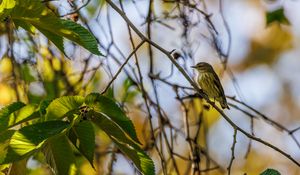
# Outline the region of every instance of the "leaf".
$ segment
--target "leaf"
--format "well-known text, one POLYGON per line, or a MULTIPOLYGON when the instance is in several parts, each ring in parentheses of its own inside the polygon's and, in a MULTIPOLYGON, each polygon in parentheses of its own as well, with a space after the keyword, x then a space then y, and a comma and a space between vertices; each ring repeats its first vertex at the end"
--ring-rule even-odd
POLYGON ((95 145, 95 135, 93 127, 90 121, 84 121, 75 126, 71 129, 69 134, 69 138, 73 144, 79 151, 90 163, 93 168, 94 168, 93 162, 95 145))
POLYGON ((9 120, 9 122, 6 129, 17 125, 22 123, 33 119, 36 118, 40 117, 38 109, 38 105, 34 104, 28 104, 20 109, 15 115, 10 115, 9 120))
POLYGON ((47 107, 48 107, 52 100, 42 100, 40 103, 39 107, 39 111, 41 115, 45 115, 47 111, 47 107))
POLYGON ((84 100, 84 98, 80 96, 64 96, 54 100, 49 104, 45 118, 47 120, 54 120, 59 119, 63 117, 69 112, 77 109, 83 104, 84 100))
POLYGON ((155 173, 154 163, 153 162, 149 156, 143 152, 143 150, 135 148, 130 147, 131 145, 129 146, 125 143, 117 141, 116 139, 112 138, 112 139, 123 153, 130 158, 138 169, 140 170, 142 174, 147 175, 154 175, 155 173))
POLYGON ((23 28, 31 33, 34 32, 33 27, 37 29, 46 36, 49 40, 55 44, 58 49, 65 54, 63 42, 63 38, 66 38, 80 45, 92 53, 98 55, 102 55, 98 49, 98 45, 96 40, 94 36, 86 29, 80 25, 72 21, 60 19, 40 1, 24 0, 20 0, 11 13, 11 17, 17 26, 19 26, 23 28))
POLYGON ((35 27, 30 24, 27 23, 22 20, 14 19, 14 25, 15 23, 16 27, 20 27, 32 34, 34 34, 36 30, 35 31, 35 27))
POLYGON ((25 106, 25 104, 21 102, 16 102, 14 103, 13 103, 7 106, 2 108, 0 111, 0 132, 6 129, 9 124, 11 114, 12 115, 14 114, 12 113, 20 109, 25 106))
POLYGON ((30 64, 23 63, 23 65, 22 63, 20 67, 21 67, 20 73, 21 71, 21 79, 28 83, 36 81, 36 79, 34 75, 32 75, 32 67, 30 67, 30 64))
POLYGON ((61 175, 73 175, 77 174, 77 168, 75 162, 75 158, 70 145, 65 135, 61 136, 55 137, 49 140, 45 145, 42 150, 46 158, 47 163, 48 163, 53 170, 54 174, 61 175))
POLYGON ((15 132, 15 130, 7 130, 3 132, 0 135, 0 163, 1 161, 2 163, 5 158, 8 150, 8 145, 9 147, 10 140, 12 136, 15 132))
POLYGON ((95 37, 86 29, 80 25, 72 21, 68 20, 61 20, 62 23, 65 29, 68 29, 69 31, 63 33, 62 36, 63 36, 80 45, 91 52, 92 53, 96 55, 102 55, 98 49, 98 45, 95 37), (68 32, 72 31, 71 32, 71 33, 68 32))
POLYGON ((129 135, 132 139, 138 143, 140 143, 137 137, 134 126, 130 119, 129 119, 118 105, 112 100, 108 98, 97 93, 90 93, 85 99, 85 103, 95 111, 103 114, 110 118, 112 121, 119 125, 120 128, 125 131, 125 133, 129 135))
POLYGON ((269 11, 266 15, 267 22, 267 26, 274 22, 276 22, 289 25, 290 23, 289 21, 284 14, 284 10, 285 9, 281 8, 274 11, 270 12, 269 11))
POLYGON ((60 36, 50 31, 44 29, 38 26, 35 27, 48 38, 60 51, 66 55, 66 53, 64 51, 64 44, 63 37, 60 36))
MULTIPOLYGON (((34 104, 29 104, 25 106, 23 106, 24 104, 20 102, 15 102, 17 103, 12 104, 12 106, 8 106, 8 108, 17 107, 13 109, 19 109, 17 112, 11 113, 7 111, 8 110, 3 108, 4 111, 6 110, 7 113, 4 112, 3 115, 0 114, 0 132, 2 132, 5 130, 22 123, 33 119, 36 118, 40 117, 40 114, 38 110, 38 105, 34 104), (22 108, 18 108, 22 106, 22 108)), ((2 109, 0 112, 1 113, 2 109)))
POLYGON ((134 82, 129 78, 125 79, 125 81, 123 83, 122 87, 123 87, 125 92, 127 92, 128 91, 130 87, 134 85, 134 82))
POLYGON ((6 154, 1 156, 0 164, 2 164, 14 162, 22 159, 31 155, 39 149, 47 139, 54 136, 60 134, 65 128, 69 127, 69 123, 61 121, 49 121, 47 122, 39 123, 27 126, 26 126, 15 132, 13 134, 9 142, 9 146, 5 148, 6 154))
POLYGON ((125 155, 131 159, 136 167, 142 174, 149 175, 154 175, 155 173, 154 164, 150 157, 146 154, 144 152, 140 147, 128 138, 126 136, 120 128, 113 122, 100 113, 95 112, 91 112, 89 115, 91 116, 91 121, 106 133, 114 142, 125 155))
POLYGON ((0 22, 1 22, 10 14, 11 10, 15 7, 16 3, 15 0, 2 0, 2 3, 0 5, 0 22))
POLYGON ((109 98, 113 99, 115 97, 113 88, 109 87, 108 89, 103 95, 109 98))
POLYGON ((261 175, 281 175, 277 170, 273 169, 266 169, 265 171, 260 174, 261 175))
POLYGON ((131 79, 127 78, 123 83, 122 88, 122 101, 125 102, 125 101, 128 102, 133 101, 137 94, 139 93, 137 89, 136 91, 136 88, 132 88, 135 84, 131 79))

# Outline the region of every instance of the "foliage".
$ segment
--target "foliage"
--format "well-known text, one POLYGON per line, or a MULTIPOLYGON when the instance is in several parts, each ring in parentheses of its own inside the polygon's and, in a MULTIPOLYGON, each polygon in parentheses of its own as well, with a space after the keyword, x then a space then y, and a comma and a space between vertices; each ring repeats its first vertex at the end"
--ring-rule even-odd
POLYGON ((277 170, 271 169, 266 169, 265 171, 260 174, 261 175, 281 175, 277 170))
POLYGON ((97 43, 95 37, 87 30, 80 25, 72 21, 58 18, 57 16, 40 1, 32 0, 14 0, 12 1, 4 0, 0 7, 0 20, 9 17, 14 23, 17 27, 21 27, 30 33, 34 33, 36 28, 47 37, 51 41, 52 41, 61 52, 65 53, 64 49, 63 38, 66 38, 80 45, 92 53, 98 55, 102 55, 98 49, 97 43))
MULTIPOLYGON (((205 38, 209 42, 221 58, 225 69, 230 71, 231 65, 227 66, 231 40, 230 27, 227 23, 220 0, 220 14, 208 14, 204 0, 200 3, 189 1, 183 3, 178 1, 149 1, 148 15, 143 15, 144 11, 139 11, 139 4, 143 1, 115 1, 106 0, 80 1, 4 0, 0 0, 0 37, 7 39, 7 48, 3 47, 3 57, 0 61, 0 105, 5 104, 0 110, 0 172, 8 175, 41 174, 50 169, 54 174, 64 175, 101 173, 102 166, 107 166, 110 174, 114 173, 114 164, 124 161, 118 157, 122 155, 140 174, 155 174, 154 163, 146 152, 150 154, 159 166, 156 167, 158 173, 165 174, 198 173, 202 171, 210 174, 222 172, 224 168, 211 152, 211 147, 219 144, 209 144, 210 129, 216 126, 220 120, 236 110, 251 118, 251 132, 244 129, 230 117, 226 120, 238 134, 245 134, 250 140, 245 161, 253 161, 245 166, 244 172, 258 174, 262 168, 271 164, 255 164, 259 155, 253 157, 256 148, 251 141, 255 140, 280 153, 300 166, 293 158, 272 144, 255 136, 254 126, 256 118, 260 118, 285 132, 300 146, 294 134, 298 129, 292 130, 266 116, 242 101, 237 101, 238 97, 227 96, 232 107, 230 112, 223 114, 209 102, 201 98, 184 98, 198 88, 192 88, 176 78, 178 70, 188 81, 192 74, 188 66, 195 61, 193 55, 198 55, 197 48, 205 44, 193 47, 205 38), (154 29, 158 26, 162 26, 181 35, 181 39, 176 38, 176 47, 184 43, 180 49, 169 51, 163 48, 163 42, 157 43, 154 29), (115 19, 115 11, 125 20, 122 30, 133 29, 123 33, 126 39, 130 38, 132 51, 125 62, 121 58, 126 58, 127 53, 120 47, 119 38, 115 38, 115 28, 122 25, 111 20, 115 19), (132 3, 145 21, 142 26, 135 26, 127 8, 127 4, 132 3), (221 39, 224 32, 228 34, 228 52, 224 53, 221 39), (219 32, 221 26, 215 24, 215 17, 221 15, 226 31, 219 32), (159 58, 169 58, 172 62, 170 75, 163 62, 159 58), (147 47, 136 47, 136 41, 148 43, 148 56, 144 52, 147 47), (205 37, 189 42, 194 33, 200 33, 205 37), (74 11, 63 14, 59 9, 65 7, 64 3, 74 11), (105 52, 106 59, 97 59, 100 54, 99 47, 105 52), (74 44, 84 48, 91 53, 82 53, 74 44), (107 85, 105 74, 112 78, 112 82, 107 85), (168 109, 165 104, 172 100, 172 110, 168 109), (88 167, 91 172, 82 172, 82 166, 88 167), (100 94, 91 92, 97 92, 104 87, 107 91, 100 94), (120 84, 113 82, 120 77, 124 78, 120 84), (39 165, 31 170, 31 161, 39 165), (114 74, 115 62, 120 69, 114 74), (73 60, 64 59, 72 54, 73 60), (138 30, 146 25, 148 30, 138 30), (158 57, 157 51, 165 55, 158 57), (91 32, 97 32, 98 39, 91 32), (128 119, 127 113, 134 117, 128 119), (250 164, 257 167, 246 167, 250 164), (125 77, 119 76, 120 71, 125 77), (68 48, 74 48, 72 53, 68 48), (158 49, 153 53, 153 47, 158 49)), ((280 25, 270 25, 274 23, 291 25, 282 8, 266 13, 267 32, 258 40, 253 40, 250 44, 248 56, 238 64, 243 69, 262 64, 274 64, 278 61, 280 53, 291 48, 293 33, 280 25)), ((235 158, 234 146, 238 138, 235 134, 232 147, 231 162, 227 169, 229 175, 235 158)), ((266 169, 261 175, 281 175, 276 169, 266 169)), ((232 72, 232 82, 237 83, 232 72)))
POLYGON ((93 167, 93 161, 95 145, 95 137, 93 124, 105 132, 126 156, 131 159, 139 171, 143 174, 154 174, 154 164, 147 154, 140 148, 134 127, 130 120, 114 101, 97 93, 92 93, 85 98, 80 96, 65 96, 55 99, 45 108, 43 103, 39 104, 39 108, 35 107, 34 109, 46 108, 46 114, 37 110, 23 110, 23 108, 29 108, 36 105, 28 104, 26 105, 19 102, 9 105, 0 111, 2 121, 14 118, 16 122, 1 122, 3 130, 1 134, 0 146, 3 150, 0 159, 1 164, 13 163, 30 157, 41 151, 44 155, 46 161, 56 174, 76 174, 77 170, 74 155, 74 151, 69 143, 72 143, 78 152, 84 156, 90 163, 93 167), (17 130, 13 129, 8 129, 13 125, 18 125, 22 128, 17 130), (30 124, 22 127, 26 121, 30 121, 30 124), (35 112, 36 117, 29 117, 35 112))

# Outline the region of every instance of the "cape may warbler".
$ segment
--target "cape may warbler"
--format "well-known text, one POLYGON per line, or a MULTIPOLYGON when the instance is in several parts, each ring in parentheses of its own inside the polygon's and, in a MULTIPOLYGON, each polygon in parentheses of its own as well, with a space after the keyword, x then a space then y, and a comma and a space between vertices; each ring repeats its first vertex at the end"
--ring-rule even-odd
POLYGON ((218 101, 223 109, 226 108, 228 108, 229 109, 224 92, 223 88, 218 77, 213 68, 211 65, 205 62, 200 62, 194 66, 191 67, 194 68, 198 71, 199 74, 197 78, 197 81, 200 86, 204 92, 205 93, 207 94, 209 98, 213 98, 214 100, 218 101))

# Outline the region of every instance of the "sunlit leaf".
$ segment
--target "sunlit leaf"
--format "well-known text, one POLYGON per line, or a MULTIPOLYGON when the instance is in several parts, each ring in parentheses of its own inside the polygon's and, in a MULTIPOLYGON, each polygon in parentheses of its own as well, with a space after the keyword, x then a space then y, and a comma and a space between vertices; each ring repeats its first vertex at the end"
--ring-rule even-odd
POLYGON ((14 0, 2 0, 0 6, 0 22, 8 16, 11 10, 15 7, 16 3, 16 1, 14 0))
POLYGON ((97 42, 94 36, 86 29, 80 25, 72 21, 60 19, 49 9, 40 1, 22 0, 23 1, 18 1, 18 3, 12 11, 11 13, 11 17, 13 21, 17 21, 14 23, 19 26, 32 33, 34 32, 33 27, 37 28, 40 32, 44 34, 47 38, 55 44, 60 51, 64 53, 64 47, 63 38, 66 38, 80 45, 92 53, 97 55, 101 55, 100 51, 99 51, 97 42))
POLYGON ((26 126, 15 132, 13 134, 9 142, 9 146, 5 148, 6 154, 1 158, 0 163, 2 164, 14 162, 22 159, 31 155, 39 149, 40 149, 44 142, 48 139, 54 136, 60 134, 65 128, 69 127, 69 123, 61 121, 49 121, 47 122, 39 123, 27 126, 26 126))
POLYGON ((93 108, 94 111, 101 113, 107 116, 113 121, 117 124, 118 124, 120 128, 126 132, 133 140, 139 143, 139 141, 136 134, 134 126, 132 122, 126 115, 120 107, 112 100, 108 98, 97 93, 91 93, 86 97, 85 102, 89 107, 93 108))
POLYGON ((58 136, 51 139, 47 143, 42 150, 45 156, 47 162, 50 166, 54 172, 54 174, 61 175, 73 175, 77 174, 77 168, 75 162, 75 158, 70 145, 65 135, 61 136, 58 136))
POLYGON ((64 116, 70 111, 78 109, 83 103, 84 102, 84 98, 80 96, 63 96, 52 101, 49 105, 47 109, 46 117, 46 120, 54 120, 62 118, 64 116))
POLYGON ((1 133, 0 134, 0 162, 3 162, 6 156, 8 149, 8 145, 9 147, 10 140, 12 136, 15 132, 15 130, 7 130, 1 133))
POLYGON ((92 125, 89 121, 85 121, 81 122, 72 128, 69 132, 69 138, 72 142, 77 149, 78 147, 79 152, 89 161, 92 167, 94 167, 93 164, 94 153, 95 145, 95 132, 92 125))
MULTIPOLYGON (((8 118, 7 117, 8 121, 7 125, 4 125, 4 123, 1 123, 0 126, 4 129, 10 128, 24 122, 31 120, 40 116, 38 110, 38 105, 34 104, 29 104, 23 107, 17 112, 12 115, 11 114, 8 118)), ((0 130, 1 132, 1 128, 0 130)))
POLYGON ((38 105, 34 104, 29 104, 25 106, 24 105, 22 102, 16 102, 12 104, 7 106, 0 110, 0 132, 24 122, 31 120, 35 118, 40 117, 40 114, 38 110, 38 105))
POLYGON ((13 115, 14 112, 20 109, 25 106, 25 104, 21 102, 16 102, 14 103, 13 103, 7 106, 2 108, 0 111, 0 132, 4 130, 9 126, 9 122, 11 117, 9 116, 13 115))
POLYGON ((127 137, 119 127, 118 125, 110 120, 100 113, 94 112, 93 112, 89 115, 91 115, 91 120, 110 137, 123 153, 131 160, 132 160, 137 169, 143 174, 148 175, 154 175, 155 173, 154 164, 150 157, 146 154, 144 152, 140 147, 128 138, 127 137))

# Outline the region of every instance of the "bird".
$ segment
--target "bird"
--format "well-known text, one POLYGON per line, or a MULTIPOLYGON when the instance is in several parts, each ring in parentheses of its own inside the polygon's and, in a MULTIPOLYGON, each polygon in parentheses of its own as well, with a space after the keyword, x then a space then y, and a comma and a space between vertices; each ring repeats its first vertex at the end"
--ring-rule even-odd
POLYGON ((213 98, 215 100, 213 101, 218 101, 223 109, 227 108, 228 110, 229 108, 226 98, 224 92, 224 91, 218 76, 211 65, 208 63, 204 62, 200 62, 193 66, 191 66, 191 67, 197 70, 199 74, 198 73, 197 82, 198 84, 206 95, 208 95, 209 98, 213 98))

